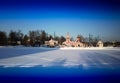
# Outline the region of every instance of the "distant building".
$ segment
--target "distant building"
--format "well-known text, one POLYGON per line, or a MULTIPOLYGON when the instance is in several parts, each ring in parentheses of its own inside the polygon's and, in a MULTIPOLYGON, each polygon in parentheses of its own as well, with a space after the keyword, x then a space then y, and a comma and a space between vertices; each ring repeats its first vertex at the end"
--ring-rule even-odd
POLYGON ((68 47, 72 46, 72 42, 71 42, 69 33, 67 33, 66 37, 66 41, 62 43, 64 44, 62 45, 68 46, 68 47))
POLYGON ((48 46, 53 47, 57 45, 58 45, 58 41, 52 39, 48 41, 45 41, 45 45, 48 46))
POLYGON ((87 46, 83 43, 79 41, 81 40, 80 36, 77 37, 75 41, 71 41, 70 38, 70 36, 68 32, 66 36, 66 41, 64 42, 63 43, 64 46, 71 47, 84 47, 87 46))
POLYGON ((98 41, 97 46, 99 47, 103 47, 103 42, 102 41, 98 41))
POLYGON ((21 41, 17 41, 17 44, 20 45, 21 45, 21 41))

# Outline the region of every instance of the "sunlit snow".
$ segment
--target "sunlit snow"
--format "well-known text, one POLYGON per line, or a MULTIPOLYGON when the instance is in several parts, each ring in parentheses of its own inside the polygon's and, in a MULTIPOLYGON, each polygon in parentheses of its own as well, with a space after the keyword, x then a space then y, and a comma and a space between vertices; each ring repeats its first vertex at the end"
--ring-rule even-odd
POLYGON ((120 67, 120 49, 118 48, 50 48, 28 47, 9 47, 1 47, 0 50, 0 66, 5 67, 33 67, 37 66, 46 67, 56 66, 69 67, 73 67, 90 68, 110 68, 112 69, 120 67))

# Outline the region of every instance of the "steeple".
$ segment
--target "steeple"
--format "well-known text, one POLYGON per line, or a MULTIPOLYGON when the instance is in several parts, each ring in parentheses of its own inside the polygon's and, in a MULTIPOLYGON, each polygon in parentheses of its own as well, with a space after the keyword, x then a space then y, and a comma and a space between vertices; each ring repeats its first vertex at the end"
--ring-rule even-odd
POLYGON ((80 38, 81 40, 80 35, 78 35, 76 41, 79 41, 80 43, 80 38))
POLYGON ((69 33, 67 33, 66 38, 66 39, 70 39, 70 37, 69 33))

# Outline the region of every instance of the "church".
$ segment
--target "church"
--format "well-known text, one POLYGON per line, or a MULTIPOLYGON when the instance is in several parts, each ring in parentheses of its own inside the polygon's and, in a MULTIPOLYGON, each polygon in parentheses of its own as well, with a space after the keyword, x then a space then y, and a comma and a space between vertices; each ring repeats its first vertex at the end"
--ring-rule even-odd
POLYGON ((81 40, 80 36, 77 36, 76 40, 74 41, 69 40, 71 39, 71 38, 68 32, 66 36, 66 41, 64 41, 62 45, 68 47, 84 47, 87 46, 83 43, 79 41, 81 40))

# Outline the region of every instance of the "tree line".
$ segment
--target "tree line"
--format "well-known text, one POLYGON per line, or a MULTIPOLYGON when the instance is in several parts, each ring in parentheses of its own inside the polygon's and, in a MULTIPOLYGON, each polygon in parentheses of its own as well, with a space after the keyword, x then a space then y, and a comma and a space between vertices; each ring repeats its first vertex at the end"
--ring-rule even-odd
POLYGON ((6 32, 2 31, 0 31, 0 46, 13 45, 13 46, 17 45, 32 46, 37 46, 35 45, 40 46, 45 44, 45 41, 50 41, 48 40, 53 39, 57 41, 58 41, 59 44, 63 44, 61 43, 65 41, 65 37, 63 36, 58 37, 60 36, 54 36, 54 37, 46 32, 45 30, 32 30, 27 33, 29 34, 23 34, 20 30, 16 31, 11 30, 8 34, 8 36, 6 32))
MULTIPOLYGON (((54 34, 54 38, 51 34, 49 34, 44 30, 32 30, 27 33, 29 34, 23 34, 20 30, 16 31, 11 30, 8 34, 4 31, 0 31, 0 46, 4 46, 11 45, 13 46, 18 45, 31 46, 35 47, 33 46, 40 46, 45 44, 45 41, 50 41, 48 40, 53 39, 57 41, 58 41, 59 44, 62 45, 62 43, 67 39, 63 36, 58 36, 54 34)), ((83 37, 82 35, 78 35, 80 38, 81 39, 80 42, 88 43, 90 46, 96 46, 97 42, 100 40, 99 36, 95 37, 94 37, 90 35, 88 36, 90 37, 83 37)), ((113 41, 115 42, 106 41, 105 43, 104 41, 104 46, 112 46, 116 47, 120 46, 120 41, 113 41)), ((71 40, 73 41, 74 40, 71 36, 71 40)))

